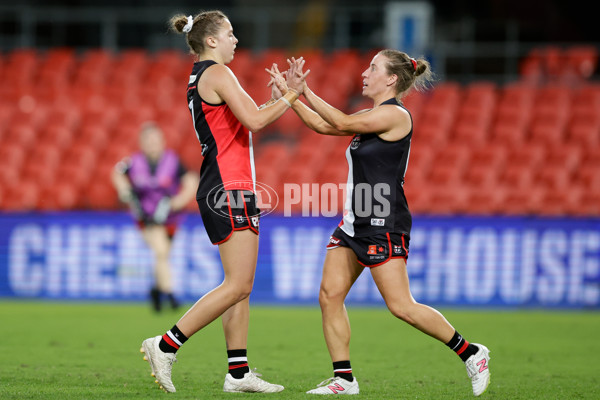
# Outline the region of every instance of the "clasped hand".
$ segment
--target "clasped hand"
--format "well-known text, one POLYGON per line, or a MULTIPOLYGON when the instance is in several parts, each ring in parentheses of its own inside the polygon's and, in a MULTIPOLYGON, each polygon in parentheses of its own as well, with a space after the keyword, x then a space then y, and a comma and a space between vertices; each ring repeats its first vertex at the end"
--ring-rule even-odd
POLYGON ((265 69, 271 76, 271 78, 267 85, 272 91, 272 98, 276 100, 286 94, 291 89, 295 90, 299 95, 303 93, 304 89, 307 85, 305 80, 310 72, 310 70, 303 72, 305 61, 302 56, 298 59, 293 58, 287 60, 289 66, 288 71, 280 72, 276 63, 274 63, 270 69, 265 69))

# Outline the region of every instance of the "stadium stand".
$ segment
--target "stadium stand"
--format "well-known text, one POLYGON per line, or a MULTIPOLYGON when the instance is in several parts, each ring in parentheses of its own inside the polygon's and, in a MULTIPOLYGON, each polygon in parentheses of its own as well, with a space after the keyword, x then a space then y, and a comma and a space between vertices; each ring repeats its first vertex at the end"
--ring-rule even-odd
MULTIPOLYGON (((561 48, 551 47, 532 50, 521 62, 521 81, 501 85, 483 81, 468 83, 440 82, 428 93, 411 93, 405 100, 416 124, 406 182, 408 199, 413 212, 437 214, 570 215, 600 215, 600 85, 589 79, 597 64, 597 49, 586 47, 561 48)), ((71 48, 57 48, 46 51, 23 49, 0 55, 0 202, 0 209, 10 211, 82 209, 113 209, 120 207, 108 177, 115 163, 137 148, 137 132, 142 121, 155 120, 163 127, 170 147, 176 149, 188 167, 198 170, 202 160, 180 84, 187 81, 191 58, 179 50, 165 50, 154 53, 135 49, 115 53, 99 49, 77 53, 71 48)), ((282 198, 284 183, 346 183, 345 149, 350 139, 320 136, 307 129, 291 111, 266 129, 254 135, 258 180, 275 188, 282 198)), ((311 72, 309 82, 326 101, 350 113, 371 105, 359 96, 364 59, 373 56, 353 50, 338 50, 327 53, 315 50, 304 54, 311 72)), ((274 62, 286 69, 286 52, 275 48, 255 54, 239 48, 231 67, 252 97, 259 101, 268 97, 267 74, 260 73, 274 62)))

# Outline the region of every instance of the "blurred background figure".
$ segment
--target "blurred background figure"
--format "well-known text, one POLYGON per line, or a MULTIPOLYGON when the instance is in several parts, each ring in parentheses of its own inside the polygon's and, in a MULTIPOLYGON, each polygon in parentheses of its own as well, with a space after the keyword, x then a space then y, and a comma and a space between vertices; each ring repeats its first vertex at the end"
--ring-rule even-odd
POLYGON ((142 236, 154 255, 154 274, 155 282, 150 291, 150 298, 154 311, 162 310, 162 301, 167 300, 171 308, 176 309, 180 305, 174 295, 169 259, 172 240, 178 225, 182 218, 182 210, 194 197, 198 181, 197 174, 188 171, 174 151, 166 149, 162 131, 159 126, 152 122, 145 122, 141 128, 139 138, 140 151, 119 162, 113 171, 112 180, 120 200, 128 205, 131 212, 142 232, 142 236))

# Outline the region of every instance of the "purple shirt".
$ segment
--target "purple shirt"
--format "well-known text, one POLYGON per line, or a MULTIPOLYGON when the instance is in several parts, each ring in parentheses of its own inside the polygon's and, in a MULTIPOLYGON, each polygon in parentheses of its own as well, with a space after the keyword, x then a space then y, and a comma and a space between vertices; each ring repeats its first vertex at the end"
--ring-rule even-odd
MULTIPOLYGON (((149 215, 153 215, 160 200, 166 196, 171 197, 179 192, 181 176, 181 165, 178 156, 171 150, 166 150, 161 157, 156 166, 155 171, 153 171, 147 157, 141 152, 135 153, 131 158, 129 167, 127 173, 131 182, 133 190, 137 196, 143 211, 149 215)), ((171 212, 166 220, 166 224, 177 223, 181 221, 181 212, 171 212)))

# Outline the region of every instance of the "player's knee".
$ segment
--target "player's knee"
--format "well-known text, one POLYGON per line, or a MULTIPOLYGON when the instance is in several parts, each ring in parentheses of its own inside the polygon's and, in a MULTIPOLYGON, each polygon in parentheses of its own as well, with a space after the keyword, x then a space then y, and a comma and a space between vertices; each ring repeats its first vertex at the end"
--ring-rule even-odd
POLYGON ((169 257, 169 253, 168 249, 156 249, 154 252, 155 256, 158 261, 164 262, 168 261, 169 257))
POLYGON ((233 296, 235 303, 244 300, 249 297, 252 291, 253 286, 252 282, 245 282, 241 283, 239 282, 231 286, 231 295, 233 296))
POLYGON ((411 317, 410 307, 405 306, 401 304, 387 304, 388 308, 393 315, 397 318, 411 325, 415 325, 415 320, 411 317))
POLYGON ((243 286, 238 292, 238 297, 239 301, 244 300, 249 297, 252 291, 252 285, 247 285, 249 286, 243 286))
POLYGON ((343 304, 345 297, 345 292, 338 290, 333 289, 329 289, 323 286, 321 286, 319 294, 319 302, 322 308, 330 305, 339 304, 339 303, 343 304))

